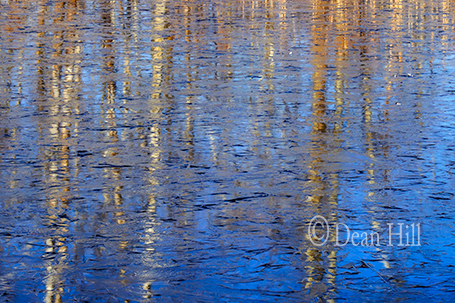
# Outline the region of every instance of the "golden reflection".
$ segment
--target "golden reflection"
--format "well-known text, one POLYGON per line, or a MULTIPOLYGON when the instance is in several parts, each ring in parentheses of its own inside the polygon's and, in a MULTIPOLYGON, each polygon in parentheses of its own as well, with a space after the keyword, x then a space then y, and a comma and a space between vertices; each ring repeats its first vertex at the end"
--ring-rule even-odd
MULTIPOLYGON (((305 206, 336 224, 338 197, 340 191, 339 170, 328 164, 332 157, 348 139, 341 137, 348 131, 359 131, 362 135, 358 142, 368 159, 365 165, 365 198, 373 205, 379 198, 373 189, 387 182, 388 170, 376 164, 377 158, 388 158, 388 135, 377 133, 378 119, 390 126, 400 111, 391 108, 404 80, 429 71, 436 62, 423 55, 432 51, 436 43, 449 52, 453 47, 454 1, 395 0, 391 1, 323 0, 302 1, 310 4, 311 17, 287 8, 299 1, 276 0, 224 2, 214 8, 204 1, 156 1, 146 7, 151 13, 151 24, 142 23, 141 14, 148 15, 137 0, 113 1, 105 0, 98 2, 102 14, 94 16, 97 35, 79 29, 86 2, 77 0, 38 1, 37 19, 27 16, 31 1, 2 1, 9 8, 4 14, 2 41, 12 47, 0 50, 2 62, 13 56, 18 66, 0 66, 2 77, 2 113, 21 106, 28 89, 30 108, 36 107, 38 115, 32 115, 26 126, 2 126, 1 149, 10 151, 22 140, 21 133, 36 125, 42 173, 45 192, 46 222, 50 235, 45 239, 46 277, 46 302, 61 302, 65 289, 64 279, 71 238, 66 212, 72 210, 71 200, 77 195, 79 163, 73 156, 85 142, 76 140, 80 122, 76 115, 93 110, 80 100, 86 89, 97 90, 95 104, 102 114, 87 129, 101 125, 104 138, 87 138, 100 152, 103 166, 102 198, 105 205, 113 208, 111 219, 118 228, 128 228, 125 168, 120 166, 137 154, 146 152, 148 159, 145 165, 147 186, 144 205, 147 215, 143 237, 150 255, 155 251, 158 200, 157 190, 169 183, 161 169, 175 166, 166 162, 177 156, 190 164, 206 154, 217 167, 227 158, 222 149, 236 139, 248 141, 250 134, 255 139, 242 145, 269 169, 277 168, 272 163, 277 152, 268 145, 272 140, 300 133, 298 119, 310 121, 311 125, 305 161, 307 176, 305 206), (244 72, 259 78, 245 85, 251 92, 242 106, 248 118, 237 125, 236 117, 226 126, 204 132, 208 127, 199 121, 201 111, 211 110, 207 95, 220 93, 219 84, 235 88, 244 72), (289 115, 292 110, 280 108, 278 97, 287 67, 302 67, 300 74, 311 73, 311 88, 303 89, 299 101, 307 101, 305 94, 310 94, 310 114, 302 111, 290 131, 275 117, 289 115), (90 78, 82 75, 91 71, 83 59, 92 53, 101 52, 101 88, 83 81, 90 78), (311 71, 300 63, 308 58, 290 59, 291 48, 308 39, 310 46, 301 52, 310 54, 311 71), (125 130, 132 113, 146 116, 130 134, 125 130), (349 109, 361 108, 358 114, 358 130, 352 130, 349 109), (131 133, 139 139, 138 150, 129 149, 128 138, 131 133), (249 42, 244 54, 236 47, 240 36, 249 42), (91 50, 84 50, 83 39, 95 39, 97 44, 91 50), (24 37, 33 37, 33 55, 27 52, 24 37), (205 91, 200 82, 215 80, 216 88, 205 91), (35 64, 32 75, 25 73, 27 59, 35 64), (235 21, 240 16, 245 22, 240 33, 235 21), (378 92, 384 94, 384 107, 376 97, 378 92), (137 111, 123 108, 130 101, 137 111), (387 36, 382 34, 384 26, 391 26, 387 36), (438 30, 429 31, 431 24, 439 24, 438 30), (237 63, 237 58, 250 61, 244 65, 237 63), (27 28, 27 35, 15 40, 27 28), (183 84, 177 83, 174 78, 181 77, 183 84), (297 25, 304 20, 308 27, 297 25), (17 104, 10 102, 13 93, 17 104), (147 104, 141 109, 143 98, 147 104), (214 18, 213 24, 205 21, 214 18)), ((331 237, 324 250, 305 243, 306 277, 302 284, 307 288, 318 287, 325 283, 329 290, 323 299, 330 301, 336 288, 337 253, 331 237)), ((255 212, 243 205, 226 213, 238 221, 256 216, 255 212)), ((10 189, 19 188, 18 169, 13 168, 5 178, 10 189)), ((181 226, 194 221, 194 214, 175 215, 179 219, 175 226, 181 226)), ((236 179, 233 186, 239 188, 267 185, 236 179)), ((181 188, 182 204, 190 203, 193 193, 181 188)), ((231 162, 237 172, 250 167, 237 159, 231 162)), ((416 102, 413 120, 420 120, 423 104, 416 102)), ((380 231, 380 221, 372 210, 371 227, 380 231)), ((116 247, 124 251, 131 247, 131 242, 123 238, 116 247)), ((227 104, 240 100, 235 90, 225 99, 227 104)), ((145 282, 142 289, 151 297, 152 282, 145 282)), ((384 267, 392 267, 383 251, 384 267)), ((120 277, 126 277, 127 270, 121 268, 120 277)))
MULTIPOLYGON (((25 1, 17 0, 12 0, 7 2, 9 10, 6 12, 2 12, 2 16, 6 17, 7 21, 6 23, 2 23, 3 25, 3 30, 9 34, 13 34, 10 38, 14 37, 13 35, 18 33, 17 32, 23 28, 26 23, 28 8, 25 1)), ((3 0, 2 2, 1 4, 3 4, 3 0)))
MULTIPOLYGON (((70 115, 79 112, 78 96, 81 89, 81 57, 82 49, 78 32, 67 24, 73 21, 78 9, 84 6, 80 1, 59 1, 55 3, 53 12, 54 16, 50 21, 56 28, 51 37, 46 31, 38 32, 39 38, 37 56, 38 93, 41 99, 38 110, 43 111, 49 110, 50 116, 44 115, 39 117, 41 125, 47 125, 47 132, 50 136, 45 136, 44 131, 41 127, 41 140, 46 141, 50 138, 52 142, 40 148, 42 158, 46 160, 44 170, 47 175, 45 182, 47 186, 47 198, 46 206, 48 211, 46 224, 51 235, 60 235, 47 238, 46 243, 45 255, 47 259, 46 295, 45 302, 61 302, 65 287, 62 276, 65 272, 68 255, 68 241, 64 235, 68 233, 69 221, 68 217, 65 213, 69 208, 69 204, 73 196, 70 155, 73 144, 72 133, 78 124, 70 115), (50 49, 52 52, 50 57, 54 60, 55 64, 50 65, 50 72, 47 68, 49 57, 47 53, 50 49)), ((49 12, 47 4, 40 4, 39 24, 44 25, 49 12)))
MULTIPOLYGON (((387 176, 389 170, 381 168, 385 171, 382 176, 378 175, 376 162, 379 155, 388 158, 387 134, 378 134, 375 130, 378 119, 390 123, 390 107, 381 108, 373 97, 377 95, 378 85, 377 67, 371 58, 375 57, 381 42, 377 31, 369 29, 364 20, 370 21, 372 29, 380 22, 374 12, 378 10, 376 2, 357 6, 360 1, 313 1, 312 49, 313 57, 313 125, 312 129, 313 139, 312 161, 308 171, 310 182, 315 184, 314 193, 307 198, 307 202, 321 204, 326 197, 317 193, 332 186, 327 184, 324 161, 331 152, 333 147, 338 148, 337 144, 333 144, 337 134, 343 131, 342 119, 348 99, 343 92, 348 88, 349 74, 358 76, 361 94, 360 102, 362 109, 362 131, 365 141, 363 145, 366 155, 370 160, 365 168, 367 187, 377 188, 378 181, 388 183, 387 176), (330 121, 327 121, 327 110, 333 105, 328 101, 327 92, 332 88, 328 86, 328 71, 331 67, 328 62, 332 59, 332 54, 336 55, 333 68, 337 71, 334 83, 334 99, 335 115, 330 115, 330 121), (345 67, 347 62, 359 62, 358 66, 353 65, 349 71, 345 67), (354 54, 359 54, 360 59, 353 58, 354 54)), ((397 90, 402 89, 403 77, 413 78, 420 73, 427 63, 422 55, 422 47, 428 47, 428 42, 437 39, 433 30, 425 35, 426 25, 421 20, 428 18, 440 19, 440 23, 447 24, 444 14, 429 14, 430 7, 434 8, 434 4, 423 1, 413 1, 409 4, 402 1, 394 1, 389 4, 392 10, 391 29, 395 34, 384 38, 386 42, 386 65, 384 66, 387 98, 384 104, 391 105, 390 101, 397 96, 397 90), (413 62, 414 75, 410 71, 408 62, 413 62), (402 40, 410 38, 414 40, 407 45, 402 40), (408 38, 402 28, 408 28, 408 38), (415 15, 404 13, 410 9, 415 15)), ((322 279, 318 274, 317 269, 310 265, 307 270, 310 272, 307 287, 322 279)), ((307 253, 309 263, 317 259, 318 250, 311 248, 307 253)), ((366 199, 374 204, 378 198, 371 191, 366 194, 366 199)), ((380 230, 376 220, 371 224, 373 230, 380 230)), ((421 110, 415 110, 415 120, 419 119, 421 110)), ((391 264, 384 260, 384 266, 389 269, 391 264)), ((336 203, 335 189, 331 200, 336 203)), ((332 174, 331 180, 336 180, 336 174, 332 174)), ((441 41, 446 40, 442 31, 441 41)), ((371 217, 375 220, 374 210, 371 217)), ((397 100, 396 105, 402 105, 397 100)), ((382 255, 386 261, 386 254, 382 255)), ((329 207, 325 206, 325 212, 329 207)), ((445 1, 441 5, 446 5, 445 1)))
POLYGON ((309 289, 318 290, 325 301, 332 301, 336 291, 337 261, 336 235, 332 227, 339 221, 337 211, 339 187, 338 172, 329 170, 331 166, 326 162, 330 160, 330 156, 338 147, 337 136, 342 132, 342 115, 344 111, 344 85, 343 78, 344 48, 346 48, 346 40, 344 39, 332 46, 330 42, 335 17, 329 1, 313 1, 313 10, 311 32, 311 45, 313 73, 312 78, 313 85, 312 102, 312 128, 311 133, 310 160, 308 164, 308 182, 310 187, 306 201, 315 214, 323 216, 329 223, 330 235, 324 247, 318 247, 311 245, 305 248, 306 260, 307 264, 305 268, 307 276, 304 286, 309 289), (331 105, 327 98, 328 66, 333 46, 335 48, 334 52, 338 55, 334 64, 337 69, 337 78, 335 82, 335 114, 331 119, 333 125, 327 124, 328 109, 331 105), (329 250, 329 255, 323 254, 329 250))

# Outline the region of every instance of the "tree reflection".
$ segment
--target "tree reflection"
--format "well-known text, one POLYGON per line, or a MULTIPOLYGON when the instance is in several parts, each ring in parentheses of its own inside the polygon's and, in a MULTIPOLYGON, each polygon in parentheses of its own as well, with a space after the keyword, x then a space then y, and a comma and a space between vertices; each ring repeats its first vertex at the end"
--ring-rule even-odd
MULTIPOLYGON (((392 188, 404 170, 416 184, 429 176, 439 159, 421 164, 430 151, 420 143, 434 135, 430 120, 446 111, 427 101, 450 97, 451 82, 438 86, 437 79, 446 79, 451 70, 453 38, 454 1, 360 1, 356 0, 306 1, 267 0, 203 1, 110 1, 61 0, 48 2, 2 1, 0 7, 2 13, 0 39, 0 180, 4 195, 1 207, 26 221, 25 227, 8 217, 1 249, 2 256, 25 255, 38 264, 29 271, 40 276, 42 296, 47 303, 82 299, 83 292, 101 301, 109 296, 103 289, 117 289, 124 300, 149 299, 161 293, 180 301, 195 292, 208 301, 218 299, 215 293, 241 294, 251 300, 276 295, 328 301, 339 298, 345 275, 339 269, 339 250, 332 235, 325 247, 315 247, 307 237, 305 225, 315 215, 323 215, 332 226, 341 220, 343 213, 355 212, 361 228, 381 231, 381 224, 400 216, 390 205, 401 195, 384 194, 385 188, 392 188)), ((393 249, 378 248, 375 252, 388 270, 398 268, 393 249)), ((24 263, 15 267, 26 276, 24 263)), ((409 286, 406 276, 399 283, 409 286)), ((2 279, 15 279, 2 273, 2 279)), ((5 286, 8 292, 18 291, 5 286)))

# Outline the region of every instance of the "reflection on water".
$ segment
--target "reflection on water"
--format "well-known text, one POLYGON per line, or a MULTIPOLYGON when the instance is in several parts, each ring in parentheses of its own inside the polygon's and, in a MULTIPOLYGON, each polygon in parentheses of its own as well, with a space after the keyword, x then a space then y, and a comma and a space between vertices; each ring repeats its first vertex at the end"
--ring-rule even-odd
POLYGON ((0 147, 0 299, 12 302, 131 302, 156 300, 202 302, 227 301, 380 301, 387 296, 393 301, 408 300, 447 301, 453 298, 454 187, 453 166, 454 134, 454 32, 455 0, 310 1, 240 1, 169 1, 101 0, 39 1, 1 0, 0 5, 0 147), (421 224, 421 246, 388 246, 388 223, 421 224), (380 246, 338 245, 334 227, 343 223, 353 231, 380 234, 380 246), (316 214, 328 219, 331 232, 326 244, 319 247, 308 234, 308 224, 316 214))

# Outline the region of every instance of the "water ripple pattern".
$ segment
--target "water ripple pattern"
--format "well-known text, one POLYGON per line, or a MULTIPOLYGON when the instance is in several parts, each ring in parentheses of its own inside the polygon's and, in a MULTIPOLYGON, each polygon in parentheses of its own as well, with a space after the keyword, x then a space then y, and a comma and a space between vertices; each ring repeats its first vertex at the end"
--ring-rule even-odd
POLYGON ((0 0, 0 302, 384 302, 449 302, 455 298, 455 203, 455 123, 455 1, 449 0, 91 0, 0 0))

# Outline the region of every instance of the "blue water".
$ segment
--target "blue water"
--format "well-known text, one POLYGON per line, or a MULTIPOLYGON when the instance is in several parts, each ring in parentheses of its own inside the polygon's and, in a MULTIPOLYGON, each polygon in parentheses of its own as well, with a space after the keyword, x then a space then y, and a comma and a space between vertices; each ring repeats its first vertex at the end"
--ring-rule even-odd
POLYGON ((450 302, 455 298, 454 217, 455 130, 454 29, 455 5, 452 1, 200 1, 0 1, 0 278, 0 302, 354 302, 450 302), (315 215, 324 220, 313 226, 315 215))

